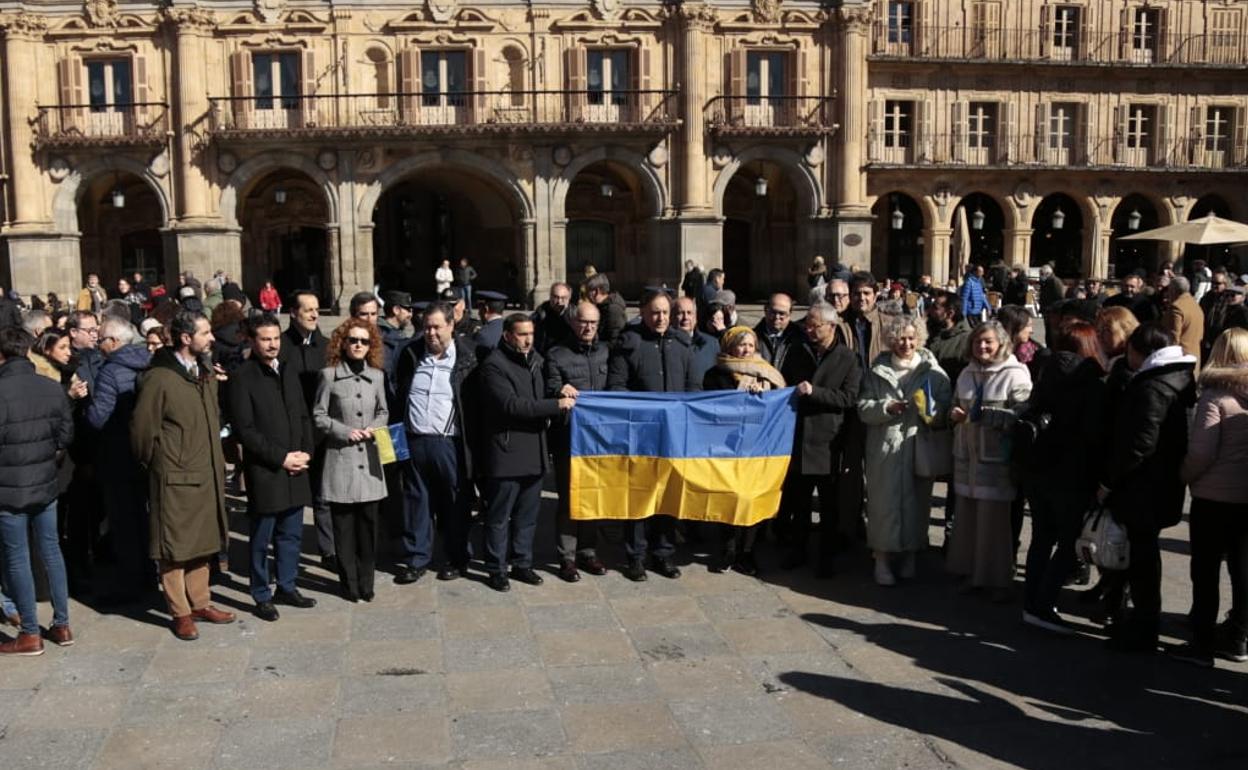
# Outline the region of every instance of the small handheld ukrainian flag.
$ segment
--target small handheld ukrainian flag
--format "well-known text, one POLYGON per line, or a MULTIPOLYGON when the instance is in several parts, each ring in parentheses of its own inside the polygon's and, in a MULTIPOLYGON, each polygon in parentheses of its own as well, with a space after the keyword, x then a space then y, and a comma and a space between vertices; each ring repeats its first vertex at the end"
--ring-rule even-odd
POLYGON ((936 416, 936 400, 933 395, 929 378, 924 380, 922 387, 914 392, 913 397, 919 415, 925 424, 930 425, 936 416))
POLYGON ((570 514, 574 520, 614 519, 637 520, 659 513, 680 518, 745 526, 773 517, 779 509, 781 487, 792 455, 796 418, 792 388, 758 394, 735 391, 692 393, 581 393, 571 414, 570 514))

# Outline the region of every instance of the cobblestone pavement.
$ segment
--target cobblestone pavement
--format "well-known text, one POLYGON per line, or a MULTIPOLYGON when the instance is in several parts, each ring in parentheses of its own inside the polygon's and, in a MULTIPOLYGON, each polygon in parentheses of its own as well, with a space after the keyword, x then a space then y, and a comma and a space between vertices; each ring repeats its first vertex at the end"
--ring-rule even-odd
MULTIPOLYGON (((709 573, 699 555, 678 579, 631 584, 616 572, 568 585, 549 574, 541 587, 514 584, 510 594, 497 594, 476 579, 397 586, 384 574, 373 604, 348 604, 336 597, 327 575, 309 559, 300 584, 321 602, 313 610, 282 609, 282 620, 268 624, 251 616, 243 575, 216 585, 218 605, 241 611, 238 623, 202 627, 197 643, 177 642, 157 604, 111 615, 76 603, 71 614, 79 644, 37 658, 0 661, 0 766, 11 768, 296 768, 393 766, 479 768, 982 768, 1238 768, 1248 767, 1248 667, 1219 662, 1217 670, 1200 670, 1159 656, 1121 657, 1102 651, 1093 623, 1079 619, 1080 637, 1060 640, 1022 627, 1018 608, 957 595, 935 549, 924 555, 917 580, 890 590, 873 585, 866 554, 842 558, 840 576, 828 581, 771 568, 759 579, 709 573)), ((1174 639, 1187 609, 1186 530, 1181 527, 1166 532, 1165 635, 1174 639)), ((235 537, 234 564, 244 564, 242 542, 235 537)), ((760 553, 764 568, 777 562, 768 546, 760 553)), ((1065 609, 1087 612, 1070 594, 1065 609)), ((547 525, 539 542, 554 541, 547 525)))

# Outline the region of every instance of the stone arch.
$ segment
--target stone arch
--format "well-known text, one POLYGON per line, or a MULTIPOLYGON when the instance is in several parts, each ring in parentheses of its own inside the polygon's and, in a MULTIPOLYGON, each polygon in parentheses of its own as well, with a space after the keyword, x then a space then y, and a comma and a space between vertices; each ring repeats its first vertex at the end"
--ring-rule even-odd
POLYGON ((460 150, 444 150, 425 152, 402 160, 387 167, 366 187, 357 205, 357 217, 360 222, 372 222, 374 210, 384 192, 422 168, 435 167, 460 166, 476 172, 498 186, 514 205, 518 221, 532 220, 534 216, 532 202, 517 178, 502 165, 476 154, 460 150))
POLYGON ((272 171, 286 168, 299 171, 308 176, 325 195, 328 217, 327 226, 339 223, 339 205, 337 189, 332 181, 314 160, 298 153, 286 151, 265 152, 248 160, 235 169, 223 187, 220 199, 220 213, 227 226, 235 228, 239 227, 237 212, 239 196, 253 184, 272 171))
POLYGON ((641 153, 618 146, 600 146, 578 155, 567 165, 553 181, 551 208, 551 218, 556 221, 566 219, 566 196, 573 181, 580 172, 594 163, 606 160, 614 161, 625 166, 635 173, 650 203, 650 217, 659 218, 668 207, 668 198, 662 178, 641 153))
POLYGON ((815 217, 824 206, 822 189, 816 174, 803 160, 799 153, 785 148, 768 146, 754 146, 746 149, 736 155, 718 174, 713 185, 713 205, 716 216, 722 217, 724 197, 731 179, 741 167, 755 160, 765 160, 773 162, 790 172, 787 176, 794 188, 801 203, 801 216, 815 217))
MULTIPOLYGON (((86 189, 88 181, 102 174, 122 172, 135 176, 145 181, 152 190, 160 206, 162 226, 167 227, 170 223, 172 208, 168 192, 163 181, 145 163, 120 155, 110 155, 91 159, 77 165, 59 185, 53 199, 53 220, 57 232, 69 235, 79 234, 78 209, 79 200, 86 189)), ((167 174, 163 179, 170 179, 167 174)))

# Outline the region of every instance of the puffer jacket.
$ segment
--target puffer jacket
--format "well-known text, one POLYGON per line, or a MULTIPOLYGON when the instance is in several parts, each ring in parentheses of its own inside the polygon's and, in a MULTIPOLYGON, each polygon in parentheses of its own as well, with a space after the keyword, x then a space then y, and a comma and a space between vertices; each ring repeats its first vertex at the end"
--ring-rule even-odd
POLYGON ((1195 402, 1194 357, 1186 355, 1178 345, 1160 349, 1149 356, 1131 379, 1115 411, 1113 443, 1103 484, 1110 490, 1106 501, 1116 520, 1127 525, 1150 529, 1159 529, 1177 524, 1181 519, 1185 488, 1180 472, 1187 449, 1188 429, 1185 410, 1195 402))
POLYGON ((600 319, 599 336, 601 341, 608 345, 613 345, 623 332, 627 323, 627 306, 620 293, 612 292, 605 301, 597 306, 600 312, 600 319))
POLYGON ((481 376, 485 434, 483 438, 483 475, 494 478, 541 476, 548 468, 548 451, 546 432, 552 421, 561 415, 557 399, 546 395, 541 356, 531 350, 526 356, 504 341, 481 365, 481 376))
POLYGON ((132 454, 129 439, 129 427, 137 397, 138 376, 150 365, 151 354, 143 344, 122 347, 108 356, 98 376, 95 394, 86 408, 86 420, 99 434, 97 461, 107 475, 113 470, 124 470, 132 473, 138 468, 132 454))
MULTIPOLYGON (((579 391, 606 391, 610 352, 607 346, 597 341, 590 345, 586 345, 576 340, 550 347, 543 366, 547 397, 556 398, 565 384, 570 384, 579 391)), ((567 454, 570 444, 568 414, 560 417, 553 420, 547 437, 553 454, 567 454)))
POLYGON ((68 447, 73 435, 73 422, 69 401, 62 387, 45 377, 36 374, 34 364, 26 359, 17 358, 0 363, 0 511, 30 511, 44 507, 58 496, 58 454, 68 447))
POLYGON ((954 403, 968 414, 968 418, 956 426, 954 438, 954 488, 958 495, 976 500, 1013 501, 1016 496, 1016 489, 1010 475, 1009 454, 1009 438, 1015 419, 1024 410, 1032 389, 1031 378, 1027 368, 1011 355, 1004 360, 986 366, 976 361, 970 362, 960 374, 954 389, 954 403))
POLYGON ((1030 489, 1032 485, 1045 489, 1059 488, 1091 495, 1095 493, 1110 427, 1109 390, 1103 378, 1104 374, 1097 362, 1067 351, 1058 351, 1050 356, 1043 375, 1036 383, 1030 400, 1029 411, 1050 415, 1049 427, 1040 434, 1034 458, 1022 472, 1022 481, 1030 489))
POLYGON ((662 335, 658 335, 643 324, 628 329, 622 334, 611 352, 609 361, 608 390, 644 392, 688 392, 701 390, 701 380, 697 378, 693 363, 693 353, 689 336, 682 331, 671 327, 662 335))
POLYGON ((1189 485, 1193 497, 1213 501, 1248 505, 1248 485, 1243 476, 1248 466, 1248 368, 1209 368, 1204 370, 1200 377, 1202 392, 1196 408, 1186 457, 1182 467, 1182 477, 1189 485))

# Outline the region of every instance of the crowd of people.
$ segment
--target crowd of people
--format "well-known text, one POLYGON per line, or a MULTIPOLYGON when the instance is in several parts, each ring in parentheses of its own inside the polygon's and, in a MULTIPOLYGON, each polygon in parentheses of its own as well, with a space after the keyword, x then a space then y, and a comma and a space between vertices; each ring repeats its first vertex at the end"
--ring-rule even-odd
POLYGON ((1102 507, 1126 530, 1132 551, 1128 570, 1106 572, 1080 597, 1100 604, 1114 650, 1156 650, 1161 616, 1160 532, 1179 522, 1191 488, 1192 641, 1174 653, 1184 660, 1212 666, 1215 655, 1248 661, 1248 487, 1237 479, 1248 460, 1248 329, 1238 321, 1244 285, 1216 274, 1198 304, 1185 277, 1171 273, 1148 289, 1133 275, 1115 296, 1059 293, 1044 309, 1046 347, 1032 338, 1035 312, 1020 304, 980 305, 979 271, 951 291, 925 286, 920 303, 873 275, 817 261, 810 271, 808 306, 800 319, 791 294, 771 294, 756 326, 742 325, 724 271, 690 268, 680 290, 646 289, 634 318, 606 275, 589 272, 579 287, 557 282, 535 312, 508 312, 506 295, 471 288, 473 276, 441 266, 437 298, 427 304, 399 291, 357 294, 331 336, 319 331, 319 297, 303 290, 281 299, 267 284, 254 307, 226 275, 201 285, 186 275, 174 297, 126 281, 126 295, 110 298, 92 275, 75 308, 60 316, 33 307, 0 327, 0 526, 5 617, 20 630, 0 653, 41 654, 34 553, 54 609, 46 639, 71 645, 68 596, 91 593, 104 602, 143 602, 159 583, 177 638, 197 639, 197 623, 230 623, 236 616, 212 605, 211 573, 228 569, 227 487, 246 501, 249 588, 258 618, 277 622, 283 609, 316 605, 298 586, 304 511, 311 507, 319 555, 347 602, 372 602, 379 563, 392 555, 395 584, 464 578, 477 557, 493 590, 544 582, 534 550, 544 478, 554 471, 557 577, 572 582, 609 570, 600 550, 608 527, 619 528, 624 577, 679 579, 681 543, 705 545, 711 571, 794 570, 812 561, 816 576, 831 577, 839 553, 869 548, 878 585, 893 586, 915 579, 929 536, 935 482, 947 483, 945 561, 965 592, 1011 603, 1024 515, 1032 517, 1021 603, 1023 622, 1055 634, 1074 633, 1059 609, 1064 586, 1089 580, 1074 548, 1087 514, 1102 507), (628 523, 573 520, 569 514, 570 417, 582 392, 760 391, 792 387, 798 423, 777 517, 754 527, 691 525, 661 513, 628 523), (1225 623, 1217 623, 1221 562, 1232 572, 1233 603, 1225 623), (779 546, 776 564, 762 564, 755 547, 770 538, 779 546), (105 585, 95 570, 109 559, 117 567, 105 585), (483 552, 475 553, 474 523, 481 523, 483 552))

